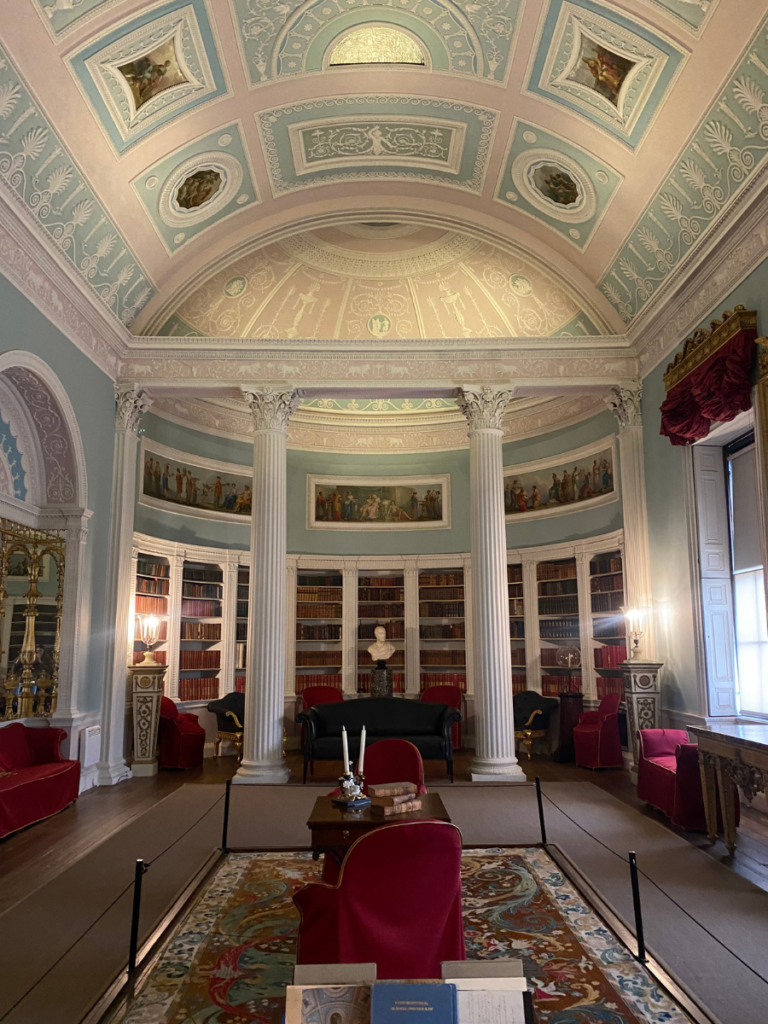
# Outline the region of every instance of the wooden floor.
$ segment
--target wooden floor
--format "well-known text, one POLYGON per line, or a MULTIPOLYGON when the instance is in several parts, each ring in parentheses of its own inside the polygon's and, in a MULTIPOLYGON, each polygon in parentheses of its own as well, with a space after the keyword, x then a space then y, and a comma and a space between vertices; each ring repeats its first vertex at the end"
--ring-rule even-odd
MULTIPOLYGON (((75 804, 54 817, 0 841, 0 914, 54 877, 89 850, 182 785, 200 783, 209 784, 222 783, 236 772, 237 763, 234 757, 205 761, 201 768, 183 772, 164 771, 152 778, 135 779, 117 786, 93 789, 82 795, 75 804)), ((593 771, 555 762, 543 756, 520 762, 530 780, 539 775, 542 781, 584 781, 593 783, 643 814, 656 820, 768 892, 768 816, 743 806, 736 854, 730 858, 721 840, 710 846, 704 834, 686 832, 671 825, 665 817, 640 801, 626 771, 593 771)), ((317 764, 313 782, 334 785, 341 770, 341 764, 317 764)), ((425 769, 428 784, 447 784, 443 763, 427 761, 425 769)), ((457 752, 455 759, 455 779, 466 778, 472 752, 457 752)), ((292 773, 290 784, 301 784, 301 755, 294 753, 287 758, 292 773)))

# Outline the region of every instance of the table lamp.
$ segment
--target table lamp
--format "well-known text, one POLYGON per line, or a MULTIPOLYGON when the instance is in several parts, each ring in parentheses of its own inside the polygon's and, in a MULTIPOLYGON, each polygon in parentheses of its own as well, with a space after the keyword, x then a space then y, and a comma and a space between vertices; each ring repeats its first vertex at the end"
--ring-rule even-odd
POLYGON ((158 643, 161 622, 160 618, 154 615, 136 615, 139 637, 141 641, 147 649, 144 653, 143 658, 140 664, 145 665, 158 665, 151 648, 158 643))

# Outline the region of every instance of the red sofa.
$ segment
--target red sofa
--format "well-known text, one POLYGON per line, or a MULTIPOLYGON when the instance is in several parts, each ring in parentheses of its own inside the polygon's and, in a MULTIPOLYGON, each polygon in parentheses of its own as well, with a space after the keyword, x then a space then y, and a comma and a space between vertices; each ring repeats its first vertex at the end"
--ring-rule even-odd
POLYGON ((596 768, 623 768, 623 759, 618 720, 618 710, 622 698, 620 694, 614 693, 603 698, 597 710, 582 713, 578 724, 573 731, 576 764, 583 767, 596 768))
MULTIPOLYGON (((644 729, 637 733, 639 744, 638 783, 638 797, 660 810, 676 825, 687 830, 707 831, 698 756, 698 744, 688 742, 688 735, 685 730, 671 729, 644 729)), ((736 821, 738 825, 740 814, 739 798, 737 792, 735 798, 736 821)), ((721 817, 718 800, 718 822, 721 817)))
POLYGON ((29 728, 18 722, 0 728, 0 838, 56 813, 78 798, 80 771, 80 761, 63 759, 60 751, 61 743, 66 737, 64 730, 56 728, 29 728))
POLYGON ((159 735, 159 768, 188 769, 200 766, 204 759, 205 730, 199 725, 198 716, 191 713, 179 712, 173 700, 163 696, 161 701, 159 735))

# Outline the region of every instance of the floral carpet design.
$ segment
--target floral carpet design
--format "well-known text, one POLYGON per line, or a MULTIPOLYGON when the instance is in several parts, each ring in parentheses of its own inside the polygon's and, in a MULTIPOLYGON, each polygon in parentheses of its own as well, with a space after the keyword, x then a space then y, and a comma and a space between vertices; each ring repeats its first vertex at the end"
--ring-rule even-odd
MULTIPOLYGON (((522 958, 539 1024, 690 1024, 687 1016, 659 987, 594 913, 544 850, 536 848, 465 849, 462 859, 463 903, 468 959, 522 958)), ((319 879, 320 869, 308 853, 250 853, 229 855, 167 943, 132 1006, 119 1017, 120 1024, 281 1024, 285 1006, 285 986, 291 982, 299 917, 290 897, 306 882, 319 879)))

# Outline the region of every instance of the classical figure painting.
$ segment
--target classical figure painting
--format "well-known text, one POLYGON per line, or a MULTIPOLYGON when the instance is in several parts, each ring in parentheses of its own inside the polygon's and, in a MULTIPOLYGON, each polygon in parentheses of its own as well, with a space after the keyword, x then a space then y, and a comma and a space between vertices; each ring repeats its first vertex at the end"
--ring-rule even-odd
POLYGON ((570 80, 589 87, 609 101, 613 106, 618 108, 621 89, 635 62, 611 50, 583 34, 581 41, 580 59, 568 76, 570 80))
POLYGON ((197 171, 186 178, 177 189, 175 198, 178 206, 184 209, 195 209, 201 206, 214 196, 219 190, 222 184, 222 175, 217 169, 207 168, 197 171))
POLYGON ((137 111, 162 91, 188 81, 179 67, 174 38, 167 40, 155 48, 123 65, 118 66, 118 70, 129 86, 137 111))
POLYGON ((544 163, 535 168, 532 175, 534 187, 547 199, 556 204, 568 207, 578 202, 580 195, 578 184, 567 171, 553 164, 544 163))
POLYGON ((210 518, 227 519, 233 517, 250 518, 252 502, 252 477, 245 467, 229 465, 189 455, 146 441, 142 448, 140 499, 142 504, 171 511, 210 518))
POLYGON ((521 516, 534 517, 575 511, 589 504, 603 504, 617 499, 613 440, 609 438, 598 443, 557 457, 504 469, 504 503, 507 522, 521 516))
POLYGON ((449 476, 425 477, 324 477, 307 475, 307 528, 312 529, 369 530, 386 529, 450 528, 450 513, 449 476))

